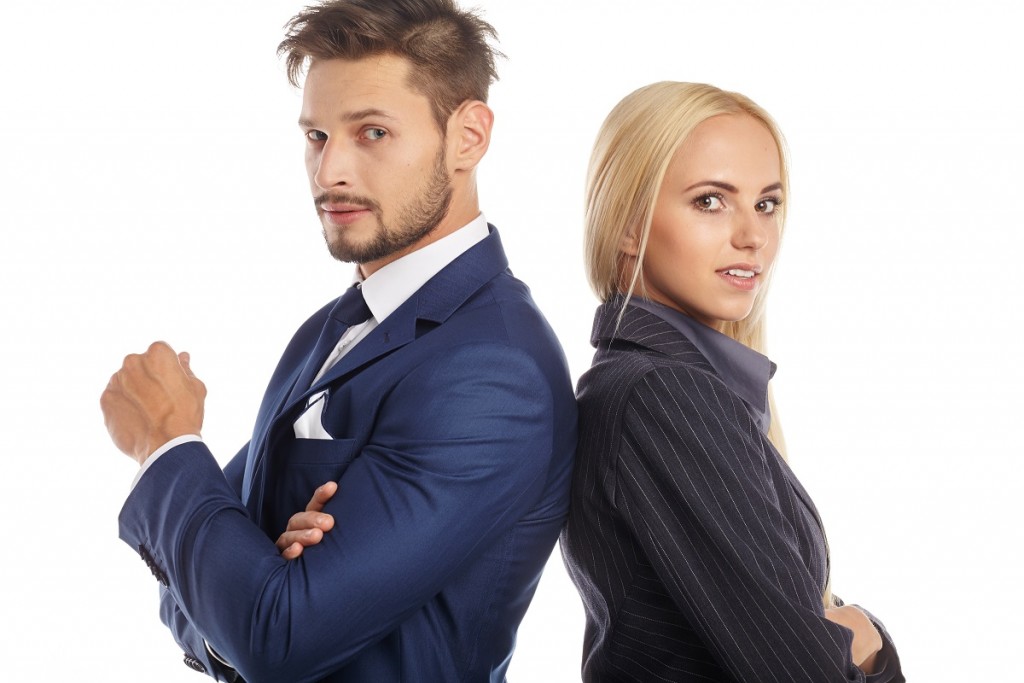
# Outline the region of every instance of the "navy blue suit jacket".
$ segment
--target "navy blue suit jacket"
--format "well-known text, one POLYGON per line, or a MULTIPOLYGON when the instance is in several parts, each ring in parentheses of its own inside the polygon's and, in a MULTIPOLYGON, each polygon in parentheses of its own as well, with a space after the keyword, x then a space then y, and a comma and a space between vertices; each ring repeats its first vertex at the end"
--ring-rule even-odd
POLYGON ((514 646, 515 634, 567 513, 572 456, 576 440, 576 408, 563 353, 525 286, 511 275, 496 230, 438 273, 307 391, 291 391, 332 305, 325 306, 298 330, 269 383, 250 443, 222 471, 202 442, 177 446, 154 463, 129 497, 120 516, 120 536, 140 552, 164 584, 161 615, 185 650, 219 679, 219 668, 204 652, 203 638, 248 681, 502 681, 514 646), (339 481, 339 490, 325 510, 335 516, 336 526, 296 561, 283 561, 273 543, 292 514, 303 509, 315 487, 329 480, 339 481), (295 439, 292 426, 311 392, 329 389, 322 424, 334 439, 295 439), (247 458, 263 459, 246 505, 241 500, 242 476, 247 458))

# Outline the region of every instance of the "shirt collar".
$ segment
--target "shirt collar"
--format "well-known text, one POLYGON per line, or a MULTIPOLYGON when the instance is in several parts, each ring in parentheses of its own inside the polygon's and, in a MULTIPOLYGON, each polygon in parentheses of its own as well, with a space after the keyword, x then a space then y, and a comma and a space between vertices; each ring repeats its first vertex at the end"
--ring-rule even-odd
MULTIPOLYGON (((385 265, 363 281, 361 286, 364 298, 375 320, 379 323, 385 319, 407 300, 429 280, 467 250, 488 236, 489 231, 486 219, 481 213, 471 222, 441 239, 385 265)), ((360 274, 357 266, 354 281, 360 282, 360 274)))
POLYGON ((770 419, 767 390, 769 382, 776 370, 776 365, 764 355, 676 310, 655 302, 633 296, 630 300, 630 304, 643 309, 666 321, 693 343, 727 385, 751 408, 763 432, 767 430, 770 419))

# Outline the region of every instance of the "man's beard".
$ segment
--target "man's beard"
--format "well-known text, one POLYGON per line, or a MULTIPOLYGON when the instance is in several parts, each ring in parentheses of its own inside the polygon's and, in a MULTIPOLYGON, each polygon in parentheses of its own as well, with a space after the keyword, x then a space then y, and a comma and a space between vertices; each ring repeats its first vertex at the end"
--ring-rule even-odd
POLYGON ((322 203, 328 202, 352 204, 366 207, 376 219, 377 229, 370 242, 363 244, 353 244, 342 236, 332 241, 324 228, 324 237, 331 255, 336 259, 343 262, 368 263, 380 260, 401 251, 430 233, 437 227, 447 214, 451 203, 453 191, 445 166, 445 147, 442 143, 426 186, 401 212, 394 224, 388 225, 383 222, 381 206, 373 200, 346 193, 324 193, 314 199, 318 213, 323 221, 322 203))

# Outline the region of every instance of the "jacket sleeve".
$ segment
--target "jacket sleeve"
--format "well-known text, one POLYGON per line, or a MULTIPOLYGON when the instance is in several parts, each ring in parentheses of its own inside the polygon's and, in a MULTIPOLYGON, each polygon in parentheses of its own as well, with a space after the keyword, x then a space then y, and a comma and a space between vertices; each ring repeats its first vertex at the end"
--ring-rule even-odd
POLYGON ((175 602, 170 592, 161 584, 160 591, 160 617, 184 652, 184 663, 191 668, 212 677, 216 680, 236 683, 241 680, 233 669, 224 665, 212 657, 203 638, 187 619, 175 602))
MULTIPOLYGON (((241 680, 233 670, 212 658, 205 640, 188 620, 166 587, 161 584, 159 611, 161 621, 171 632, 174 639, 183 650, 184 661, 186 665, 219 681, 237 682, 241 680)), ((241 485, 248 445, 246 444, 224 469, 224 476, 230 485, 240 497, 241 485)))
POLYGON ((621 449, 616 463, 616 504, 675 603, 732 677, 750 683, 768 681, 821 683, 832 681, 904 681, 897 662, 868 677, 851 661, 852 632, 825 618, 820 586, 814 581, 801 556, 796 533, 781 508, 767 459, 779 456, 763 442, 741 401, 717 378, 697 369, 676 366, 653 369, 637 380, 623 418, 621 449))
MULTIPOLYGON (((380 410, 371 440, 347 468, 339 481, 339 492, 324 509, 340 521, 320 544, 306 549, 298 560, 285 562, 270 539, 253 523, 204 443, 180 445, 158 460, 132 493, 120 515, 121 538, 133 547, 145 549, 166 573, 168 591, 186 621, 249 681, 311 681, 323 677, 387 634, 440 591, 464 563, 510 527, 539 499, 551 460, 554 406, 550 384, 532 357, 505 345, 480 343, 445 349, 422 363, 394 386, 380 410)), ((328 441, 323 448, 347 446, 328 441)))

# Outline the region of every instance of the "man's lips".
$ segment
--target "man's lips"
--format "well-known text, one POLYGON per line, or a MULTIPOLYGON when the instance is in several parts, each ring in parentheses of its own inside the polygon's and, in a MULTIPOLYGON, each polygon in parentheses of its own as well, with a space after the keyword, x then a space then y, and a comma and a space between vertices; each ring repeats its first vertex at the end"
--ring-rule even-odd
POLYGON ((363 211, 369 211, 368 207, 361 205, 341 203, 323 202, 320 206, 321 210, 331 213, 345 213, 363 211))
POLYGON ((345 204, 325 203, 320 205, 321 210, 326 218, 333 223, 340 224, 349 224, 371 212, 369 208, 364 206, 351 204, 345 204))

